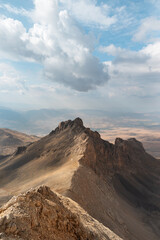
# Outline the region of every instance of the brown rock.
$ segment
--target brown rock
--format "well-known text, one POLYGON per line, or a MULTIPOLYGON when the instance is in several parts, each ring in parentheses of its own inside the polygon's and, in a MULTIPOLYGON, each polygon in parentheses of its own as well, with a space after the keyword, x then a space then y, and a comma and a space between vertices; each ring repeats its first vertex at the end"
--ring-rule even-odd
POLYGON ((51 240, 94 240, 121 240, 118 236, 91 217, 75 202, 67 198, 53 192, 47 187, 43 186, 38 188, 30 190, 24 194, 10 200, 0 211, 0 218, 2 219, 6 218, 8 221, 1 221, 0 230, 0 239, 13 239, 38 240, 42 239, 51 240))

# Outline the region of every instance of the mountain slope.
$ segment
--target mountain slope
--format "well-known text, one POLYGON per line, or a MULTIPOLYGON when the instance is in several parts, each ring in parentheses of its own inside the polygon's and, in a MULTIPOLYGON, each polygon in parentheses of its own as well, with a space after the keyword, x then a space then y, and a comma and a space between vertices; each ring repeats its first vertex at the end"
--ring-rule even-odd
POLYGON ((35 187, 42 184, 48 185, 51 189, 71 198, 78 203, 93 217, 124 239, 136 240, 158 240, 160 237, 160 189, 160 162, 146 153, 141 143, 134 139, 124 140, 117 138, 114 145, 101 139, 99 133, 91 131, 90 129, 84 127, 81 119, 78 118, 73 121, 62 122, 58 127, 47 136, 32 144, 6 159, 1 160, 0 165, 1 204, 13 195, 25 191, 31 187, 35 187))
POLYGON ((32 189, 24 194, 22 194, 17 197, 10 200, 4 207, 0 209, 0 216, 1 222, 0 229, 1 235, 5 239, 11 239, 8 237, 12 237, 12 239, 23 239, 28 240, 32 239, 53 240, 86 240, 84 239, 93 240, 99 239, 104 240, 122 240, 118 236, 91 217, 77 204, 69 198, 63 197, 54 193, 47 187, 42 186, 37 189, 32 189))
POLYGON ((13 153, 17 148, 17 147, 27 145, 30 143, 35 141, 39 139, 38 137, 29 135, 15 131, 8 129, 0 128, 0 155, 8 155, 13 153))

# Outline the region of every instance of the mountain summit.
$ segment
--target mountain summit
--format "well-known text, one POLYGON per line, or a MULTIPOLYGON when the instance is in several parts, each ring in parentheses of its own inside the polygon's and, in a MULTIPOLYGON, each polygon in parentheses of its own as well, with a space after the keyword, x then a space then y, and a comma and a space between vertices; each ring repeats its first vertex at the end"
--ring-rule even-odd
POLYGON ((1 199, 1 204, 5 202, 14 195, 26 191, 30 188, 44 184, 50 187, 54 191, 75 201, 93 217, 125 240, 151 240, 158 240, 160 237, 160 204, 159 200, 160 196, 159 184, 160 180, 160 162, 146 153, 141 143, 135 139, 124 140, 119 138, 115 139, 115 145, 101 139, 99 132, 95 132, 88 128, 84 127, 82 120, 79 117, 72 121, 70 120, 60 123, 59 126, 48 135, 33 143, 15 154, 0 161, 0 186, 2 190, 1 199))

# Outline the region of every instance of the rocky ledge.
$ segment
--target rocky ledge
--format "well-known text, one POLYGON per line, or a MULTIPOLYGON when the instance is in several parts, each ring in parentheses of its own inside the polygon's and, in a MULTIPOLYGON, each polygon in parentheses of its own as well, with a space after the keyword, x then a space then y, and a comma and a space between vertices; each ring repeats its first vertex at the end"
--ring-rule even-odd
POLYGON ((0 209, 0 239, 7 240, 21 239, 30 240, 72 240, 118 240, 122 239, 115 234, 96 220, 91 217, 76 203, 70 199, 62 196, 56 193, 51 191, 48 187, 44 186, 40 186, 16 197, 14 197, 5 205, 0 209))

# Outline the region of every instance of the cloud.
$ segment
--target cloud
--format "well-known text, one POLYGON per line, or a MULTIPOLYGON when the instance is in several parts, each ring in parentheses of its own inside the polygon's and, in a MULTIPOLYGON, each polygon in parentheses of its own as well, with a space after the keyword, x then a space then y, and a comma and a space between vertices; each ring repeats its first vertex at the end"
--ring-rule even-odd
POLYGON ((10 18, 1 17, 0 22, 0 44, 1 58, 3 54, 4 55, 11 55, 16 57, 20 52, 20 47, 22 44, 21 36, 25 33, 25 28, 24 28, 22 23, 17 20, 14 20, 10 18))
POLYGON ((160 61, 160 41, 158 42, 154 42, 156 43, 149 44, 141 50, 141 53, 148 55, 150 58, 148 64, 151 72, 160 73, 159 63, 160 61))
POLYGON ((143 41, 151 42, 156 41, 160 39, 159 35, 160 29, 160 20, 154 17, 150 17, 143 19, 140 26, 135 34, 134 33, 133 40, 138 42, 140 41, 144 42, 143 41))
POLYGON ((71 17, 66 10, 59 10, 58 0, 34 0, 35 8, 30 12, 30 16, 33 22, 33 26, 27 31, 21 22, 10 18, 2 17, 0 20, 0 48, 1 56, 17 60, 34 61, 40 63, 44 68, 43 76, 46 78, 72 88, 78 91, 87 91, 107 82, 109 77, 107 72, 104 68, 104 64, 99 61, 93 54, 94 39, 90 34, 86 34, 82 31, 71 17))
POLYGON ((116 47, 116 46, 112 44, 108 46, 103 46, 99 47, 99 50, 104 53, 106 53, 111 56, 114 56, 115 58, 113 62, 115 63, 113 64, 120 64, 124 63, 135 64, 143 64, 147 62, 150 57, 148 53, 147 55, 146 52, 144 50, 139 52, 133 51, 119 47, 116 47))
POLYGON ((0 92, 4 93, 8 93, 14 91, 21 92, 21 93, 25 91, 26 90, 25 81, 24 77, 14 68, 10 65, 5 63, 0 63, 0 92))
POLYGON ((0 4, 0 8, 3 9, 4 9, 11 13, 19 15, 27 16, 27 18, 30 14, 29 11, 28 11, 23 8, 17 8, 11 5, 7 4, 0 4))
POLYGON ((125 49, 112 45, 100 47, 100 51, 102 51, 114 57, 114 59, 105 63, 109 73, 111 79, 109 83, 110 91, 113 92, 115 96, 120 93, 121 94, 129 97, 133 96, 141 98, 148 97, 156 97, 160 95, 160 85, 159 81, 160 77, 160 71, 159 67, 160 57, 160 42, 155 42, 157 43, 150 44, 138 51, 133 51, 125 49))
POLYGON ((106 4, 101 3, 99 6, 97 3, 97 1, 89 0, 81 0, 77 1, 69 0, 60 0, 60 1, 69 11, 74 17, 76 19, 85 25, 92 27, 95 27, 100 28, 105 30, 113 24, 115 24, 117 20, 116 15, 110 16, 111 8, 106 4))
POLYGON ((25 28, 22 23, 18 20, 12 19, 13 18, 8 18, 4 16, 0 16, 0 58, 3 59, 3 58, 17 61, 21 60, 30 61, 36 61, 38 56, 33 53, 27 46, 28 42, 26 41, 26 37, 28 34, 25 28))

